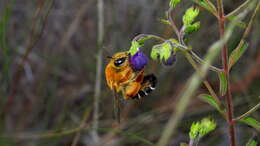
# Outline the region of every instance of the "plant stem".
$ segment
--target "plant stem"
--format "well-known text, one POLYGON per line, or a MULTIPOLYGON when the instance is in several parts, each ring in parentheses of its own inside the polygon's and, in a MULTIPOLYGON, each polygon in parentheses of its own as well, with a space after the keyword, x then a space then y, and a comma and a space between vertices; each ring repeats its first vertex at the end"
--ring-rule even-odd
POLYGON ((175 23, 174 22, 171 14, 173 10, 173 8, 169 8, 168 13, 168 18, 173 29, 178 38, 179 42, 181 40, 180 35, 180 33, 175 23))
MULTIPOLYGON (((229 137, 230 145, 232 146, 236 146, 235 129, 234 125, 236 123, 234 122, 233 121, 233 104, 231 91, 230 86, 229 76, 228 61, 228 51, 226 43, 225 43, 222 49, 222 63, 225 75, 226 75, 227 81, 227 93, 226 97, 227 109, 227 119, 229 130, 229 137)), ((218 16, 219 29, 220 39, 222 39, 224 35, 225 27, 225 19, 224 14, 223 1, 221 0, 217 0, 218 13, 219 17, 218 16)))
POLYGON ((135 37, 134 38, 132 41, 139 41, 139 39, 147 37, 148 38, 152 38, 159 41, 163 42, 166 41, 164 38, 154 35, 150 34, 140 34, 135 37))

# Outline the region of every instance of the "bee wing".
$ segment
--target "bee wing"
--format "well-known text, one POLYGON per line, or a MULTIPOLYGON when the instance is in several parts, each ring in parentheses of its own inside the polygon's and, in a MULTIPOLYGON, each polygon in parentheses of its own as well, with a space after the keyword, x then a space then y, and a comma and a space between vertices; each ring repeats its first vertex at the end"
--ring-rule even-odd
POLYGON ((119 97, 115 89, 113 89, 114 99, 114 104, 113 102, 114 106, 113 104, 114 108, 113 106, 114 114, 114 118, 118 121, 116 122, 120 123, 120 102, 119 97))

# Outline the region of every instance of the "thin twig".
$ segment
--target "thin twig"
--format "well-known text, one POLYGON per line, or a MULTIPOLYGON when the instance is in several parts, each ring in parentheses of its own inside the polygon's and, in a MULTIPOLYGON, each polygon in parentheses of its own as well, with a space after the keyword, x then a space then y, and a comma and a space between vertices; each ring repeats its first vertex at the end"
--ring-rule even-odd
POLYGON ((225 16, 225 18, 230 18, 237 15, 241 12, 248 8, 248 5, 253 1, 255 0, 246 0, 246 1, 234 10, 225 16))
MULTIPOLYGON (((84 113, 83 116, 82 122, 81 123, 79 127, 79 129, 85 129, 83 128, 88 127, 88 124, 86 122, 89 116, 90 110, 92 108, 87 108, 84 113)), ((82 131, 78 131, 78 132, 74 138, 72 143, 71 146, 77 146, 77 143, 80 137, 81 133, 80 132, 82 131)))
MULTIPOLYGON (((204 64, 206 62, 204 60, 199 57, 196 53, 191 50, 189 52, 191 55, 194 60, 195 58, 195 61, 201 64, 204 64)), ((216 72, 220 72, 223 70, 221 69, 220 69, 214 66, 210 65, 210 68, 209 69, 216 72)))
POLYGON ((44 29, 47 22, 47 19, 54 5, 55 1, 56 0, 52 0, 50 5, 47 9, 47 11, 45 15, 42 19, 42 24, 39 32, 37 34, 36 26, 37 20, 40 15, 40 12, 43 11, 43 6, 38 7, 35 14, 33 19, 34 19, 32 26, 31 33, 30 31, 29 43, 25 52, 23 56, 22 55, 22 60, 20 64, 19 64, 15 73, 14 73, 12 82, 10 94, 8 97, 8 101, 7 108, 10 108, 10 106, 13 101, 13 99, 16 94, 19 83, 21 77, 21 73, 23 69, 25 62, 26 62, 29 55, 34 47, 38 42, 41 38, 43 34, 44 29))
POLYGON ((102 72, 102 59, 103 49, 102 49, 104 37, 104 1, 102 0, 98 0, 97 3, 98 22, 98 32, 97 45, 99 49, 97 56, 97 60, 96 77, 95 91, 94 98, 94 104, 93 123, 93 129, 92 134, 94 142, 95 142, 97 146, 99 142, 99 137, 97 131, 98 127, 99 127, 98 123, 99 115, 99 106, 101 90, 102 72))
POLYGON ((62 37, 61 42, 59 48, 63 49, 64 48, 67 46, 69 41, 72 37, 79 27, 80 23, 81 22, 83 17, 85 16, 86 12, 90 6, 90 4, 94 1, 90 0, 88 1, 87 1, 81 5, 81 6, 75 15, 74 19, 72 21, 69 26, 66 30, 62 37))
POLYGON ((82 127, 78 126, 78 127, 66 130, 59 132, 49 132, 41 134, 29 134, 23 133, 19 134, 5 135, 1 135, 0 137, 2 138, 6 138, 23 139, 44 139, 56 137, 61 137, 61 136, 73 134, 79 131, 86 130, 86 129, 90 129, 87 124, 87 127, 82 127))
POLYGON ((258 104, 245 113, 238 117, 233 119, 234 122, 242 119, 246 117, 252 113, 260 108, 260 103, 258 103, 258 104))

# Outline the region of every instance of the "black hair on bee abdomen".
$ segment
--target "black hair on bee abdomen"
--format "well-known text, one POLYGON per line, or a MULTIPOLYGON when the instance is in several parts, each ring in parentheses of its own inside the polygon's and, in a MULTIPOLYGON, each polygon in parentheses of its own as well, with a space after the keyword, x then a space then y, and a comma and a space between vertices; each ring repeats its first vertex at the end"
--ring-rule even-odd
POLYGON ((157 79, 155 75, 153 74, 149 74, 144 76, 143 83, 149 82, 151 86, 151 87, 155 88, 157 83, 157 79))
POLYGON ((147 74, 149 75, 145 75, 142 83, 142 87, 137 94, 137 95, 134 96, 133 99, 137 99, 135 98, 140 99, 142 97, 146 96, 154 90, 155 90, 156 84, 157 84, 157 80, 156 76, 152 74, 147 74))

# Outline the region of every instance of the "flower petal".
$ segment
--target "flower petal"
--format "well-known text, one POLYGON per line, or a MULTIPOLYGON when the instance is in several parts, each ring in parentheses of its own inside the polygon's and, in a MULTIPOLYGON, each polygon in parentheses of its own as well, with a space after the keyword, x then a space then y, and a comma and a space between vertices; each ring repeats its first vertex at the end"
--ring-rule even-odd
POLYGON ((148 57, 140 51, 137 52, 137 53, 132 56, 130 56, 130 63, 133 69, 137 71, 139 71, 143 69, 146 64, 147 66, 148 62, 148 57))
POLYGON ((171 52, 171 56, 166 60, 165 61, 163 58, 162 63, 167 66, 173 65, 176 61, 177 59, 176 54, 172 53, 171 52))

